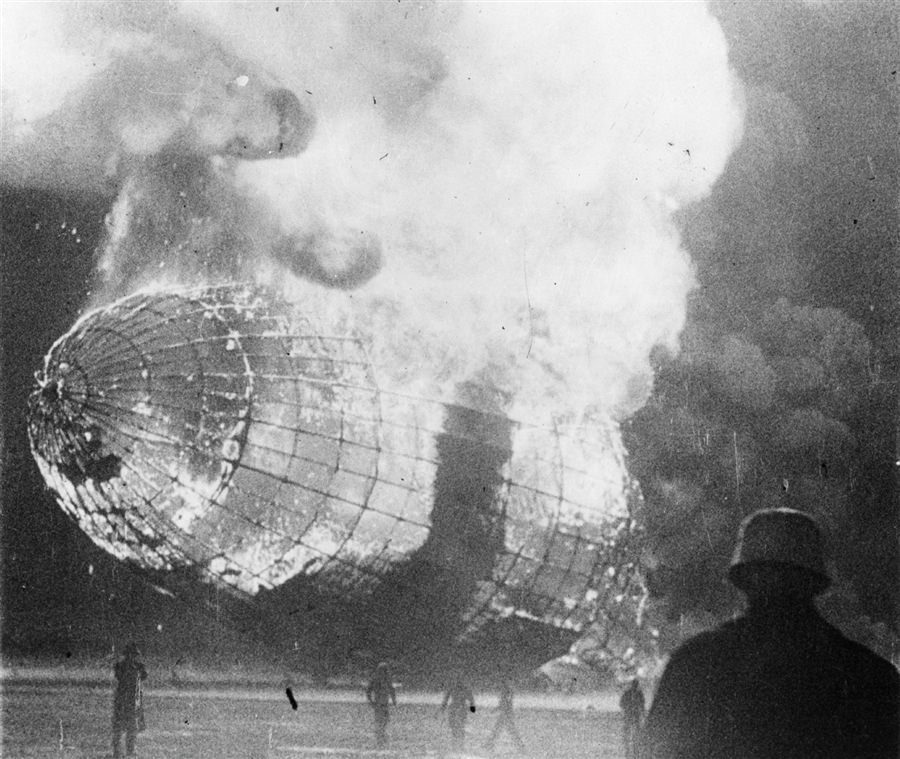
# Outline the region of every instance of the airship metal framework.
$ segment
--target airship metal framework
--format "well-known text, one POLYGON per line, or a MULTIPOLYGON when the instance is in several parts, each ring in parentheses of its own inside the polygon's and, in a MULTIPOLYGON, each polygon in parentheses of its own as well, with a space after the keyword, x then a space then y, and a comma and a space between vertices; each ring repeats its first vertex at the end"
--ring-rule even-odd
POLYGON ((397 584, 412 598, 433 599, 433 590, 420 588, 410 565, 441 570, 443 592, 463 587, 462 628, 471 633, 502 617, 517 616, 577 632, 592 621, 598 596, 639 592, 621 554, 634 525, 628 507, 634 492, 612 424, 549 425, 510 420, 503 409, 471 403, 471 396, 428 398, 409 393, 389 367, 371 361, 364 321, 347 310, 329 324, 261 287, 231 284, 190 290, 169 289, 140 292, 83 316, 49 351, 30 402, 29 431, 34 458, 61 505, 94 542, 113 555, 155 572, 194 568, 210 580, 250 596, 299 578, 352 600, 378 594, 386 582, 397 584))

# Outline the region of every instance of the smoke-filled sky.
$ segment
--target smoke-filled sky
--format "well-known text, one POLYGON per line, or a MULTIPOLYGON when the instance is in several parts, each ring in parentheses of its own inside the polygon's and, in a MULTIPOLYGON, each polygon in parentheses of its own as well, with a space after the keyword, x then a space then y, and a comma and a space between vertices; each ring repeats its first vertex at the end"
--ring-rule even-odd
MULTIPOLYGON (((652 394, 651 351, 659 344, 675 354, 683 343, 713 365, 726 365, 732 396, 765 395, 768 367, 745 330, 782 297, 801 308, 830 307, 862 329, 890 382, 897 371, 897 17, 891 3, 704 4, 700 3, 457 4, 397 3, 2 3, 2 63, 4 458, 4 546, 34 546, 33 524, 54 519, 60 542, 48 550, 78 564, 85 548, 44 495, 29 459, 20 410, 41 356, 82 310, 152 284, 193 284, 240 277, 272 284, 312 309, 338 308, 375 333, 378 362, 394 362, 422 392, 479 375, 514 393, 513 416, 578 418, 595 407, 623 421, 652 394)), ((6 550, 5 573, 50 594, 55 575, 6 550)), ((880 442, 880 498, 896 495, 880 442)), ((881 527, 891 518, 890 503, 878 513, 881 527)))
MULTIPOLYGON (((641 406, 649 389, 648 351, 658 342, 675 349, 694 275, 670 214, 708 192, 740 137, 741 97, 728 65, 724 35, 702 4, 478 4, 358 3, 318 4, 92 4, 11 6, 4 23, 4 154, 10 181, 30 187, 117 189, 98 261, 99 277, 91 303, 104 302, 150 283, 192 284, 234 276, 283 282, 286 270, 302 281, 324 268, 340 285, 346 270, 366 272, 354 309, 367 321, 374 312, 379 335, 395 332, 375 361, 406 364, 410 344, 418 344, 422 374, 455 383, 490 365, 497 383, 516 393, 525 413, 579 416, 595 404, 620 416, 641 406), (250 162, 229 153, 233 140, 267 132, 263 93, 275 85, 297 92, 313 123, 307 147, 295 156, 250 162)), ((296 294, 313 309, 323 293, 298 284, 296 294)))

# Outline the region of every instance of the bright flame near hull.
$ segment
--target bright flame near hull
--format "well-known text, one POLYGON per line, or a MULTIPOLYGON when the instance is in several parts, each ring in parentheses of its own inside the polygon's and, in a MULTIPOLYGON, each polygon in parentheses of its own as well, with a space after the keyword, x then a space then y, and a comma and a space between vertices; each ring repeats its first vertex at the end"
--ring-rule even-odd
POLYGON ((516 616, 576 631, 589 622, 597 589, 618 580, 607 571, 630 528, 628 501, 633 492, 616 426, 610 422, 568 427, 541 426, 507 418, 503 396, 476 382, 458 387, 454 397, 425 398, 408 394, 404 366, 372 365, 365 323, 346 294, 335 292, 333 306, 344 317, 326 324, 260 288, 231 285, 194 290, 141 292, 88 314, 52 347, 31 402, 30 433, 34 457, 61 505, 100 548, 149 570, 199 569, 207 578, 251 595, 303 576, 317 588, 351 603, 394 591, 422 603, 433 594, 455 598, 454 612, 472 632, 499 618, 516 616))

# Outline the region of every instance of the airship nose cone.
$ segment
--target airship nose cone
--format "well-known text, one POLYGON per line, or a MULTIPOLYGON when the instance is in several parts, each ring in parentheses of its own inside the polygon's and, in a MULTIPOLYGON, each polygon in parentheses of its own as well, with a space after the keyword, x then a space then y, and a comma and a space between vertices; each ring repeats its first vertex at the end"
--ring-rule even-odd
MULTIPOLYGON (((323 329, 304 322, 285 327, 285 314, 250 288, 227 287, 196 292, 139 293, 87 315, 53 346, 32 398, 29 427, 34 457, 61 504, 97 544, 114 555, 157 571, 189 566, 249 594, 279 585, 298 572, 325 573, 336 587, 360 590, 379 581, 379 572, 360 568, 375 559, 384 567, 419 546, 428 534, 427 511, 406 481, 425 477, 428 463, 409 456, 397 459, 395 471, 385 474, 385 455, 391 433, 382 429, 378 394, 363 347, 351 335, 323 338, 323 329)), ((407 454, 406 441, 393 442, 394 449, 407 454)))
POLYGON ((102 482, 117 476, 122 461, 117 456, 104 448, 102 431, 85 412, 85 405, 89 399, 91 391, 83 371, 58 358, 47 363, 43 372, 38 375, 38 385, 29 399, 29 427, 34 453, 47 461, 53 461, 59 472, 70 481, 82 483, 89 479, 102 482))

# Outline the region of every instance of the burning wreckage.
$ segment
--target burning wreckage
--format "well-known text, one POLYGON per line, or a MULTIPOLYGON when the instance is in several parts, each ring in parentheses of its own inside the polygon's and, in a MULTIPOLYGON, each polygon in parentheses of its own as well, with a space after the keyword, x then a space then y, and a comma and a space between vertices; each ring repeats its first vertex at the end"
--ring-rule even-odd
POLYGON ((34 458, 61 506, 99 547, 173 589, 184 576, 200 577, 252 608, 310 609, 289 624, 322 632, 321 640, 334 643, 338 619, 347 648, 370 646, 385 655, 433 655, 438 647, 472 644, 514 633, 520 656, 530 644, 538 661, 561 652, 592 620, 599 605, 637 596, 641 587, 627 554, 632 525, 628 507, 634 491, 612 423, 551 427, 508 418, 501 394, 475 382, 456 386, 454 398, 417 398, 392 381, 390 369, 372 363, 364 327, 320 320, 260 286, 226 285, 198 289, 142 291, 84 315, 50 350, 29 403, 29 432, 34 458))

